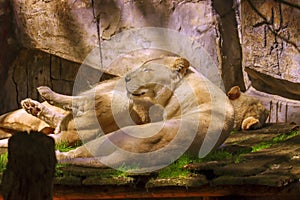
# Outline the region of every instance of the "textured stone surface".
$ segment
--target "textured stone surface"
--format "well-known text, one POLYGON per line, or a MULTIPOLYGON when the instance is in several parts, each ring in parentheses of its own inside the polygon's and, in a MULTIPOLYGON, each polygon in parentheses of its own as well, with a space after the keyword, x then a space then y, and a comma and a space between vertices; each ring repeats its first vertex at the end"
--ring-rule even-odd
POLYGON ((300 14, 299 5, 300 5, 298 0, 291 0, 287 1, 290 5, 274 1, 266 1, 248 0, 242 2, 241 7, 242 19, 241 23, 242 27, 243 61, 243 66, 251 68, 279 79, 284 79, 288 81, 299 83, 300 79, 299 75, 300 73, 300 52, 299 39, 300 41, 299 29, 300 25, 299 20, 300 14))
POLYGON ((13 5, 16 17, 17 26, 19 31, 18 35, 20 40, 25 47, 39 49, 58 56, 75 61, 81 62, 97 42, 97 30, 93 17, 91 5, 91 1, 38 1, 34 0, 24 1, 14 0, 13 5))
POLYGON ((218 178, 213 181, 213 185, 217 186, 220 185, 259 185, 263 186, 280 187, 287 185, 292 182, 292 178, 288 176, 284 176, 268 175, 256 175, 258 176, 243 177, 227 176, 223 176, 218 178))
MULTIPOLYGON (((218 48, 216 44, 216 40, 217 36, 215 28, 215 22, 210 1, 194 1, 188 2, 162 1, 156 0, 148 1, 98 0, 92 5, 92 1, 82 0, 74 1, 70 0, 64 1, 39 1, 31 0, 27 1, 13 0, 20 42, 26 47, 31 48, 38 49, 81 64, 91 50, 98 46, 98 37, 97 26, 99 27, 101 39, 105 41, 121 32, 135 28, 153 27, 170 28, 178 31, 196 41, 205 48, 209 55, 213 57, 214 62, 218 63, 217 56, 218 48)), ((142 34, 134 41, 140 44, 139 48, 149 48, 149 41, 144 41, 142 34)), ((103 59, 107 54, 111 52, 104 52, 103 59)), ((117 49, 113 48, 108 51, 114 51, 117 49)))
POLYGON ((109 185, 113 186, 117 186, 128 185, 132 184, 134 178, 126 177, 105 178, 97 176, 91 176, 89 177, 88 177, 82 181, 82 184, 85 185, 89 186, 94 185, 109 186, 109 185))
POLYGON ((77 176, 66 176, 62 177, 55 177, 54 180, 54 184, 59 185, 77 186, 81 186, 82 184, 82 178, 77 176))
POLYGON ((0 98, 0 109, 1 113, 4 113, 20 107, 20 101, 28 97, 42 101, 36 89, 38 86, 45 85, 50 87, 54 90, 64 94, 72 94, 72 91, 75 77, 78 69, 80 65, 43 52, 34 50, 22 49, 19 53, 9 69, 8 74, 5 81, 3 90, 6 94, 6 98, 0 98))
POLYGON ((271 108, 270 122, 295 122, 299 123, 299 115, 300 111, 299 102, 290 100, 300 100, 299 92, 300 84, 300 38, 299 31, 300 25, 299 21, 300 13, 299 7, 300 5, 298 0, 278 1, 272 1, 246 0, 241 2, 241 28, 243 56, 243 67, 246 71, 244 76, 247 88, 251 86, 258 90, 272 95, 260 93, 257 97, 262 99, 267 106, 271 108))
POLYGON ((274 77, 257 71, 250 68, 246 68, 245 71, 247 72, 253 87, 260 91, 271 94, 278 95, 282 96, 283 97, 300 101, 300 83, 291 82, 287 80, 283 79, 274 78, 274 77))
POLYGON ((179 186, 192 187, 190 188, 196 187, 200 187, 208 184, 208 182, 207 178, 203 175, 198 175, 194 177, 178 178, 171 178, 157 179, 153 179, 149 180, 145 186, 147 188, 170 187, 179 186))
POLYGON ((234 176, 238 177, 251 176, 258 174, 264 171, 265 171, 267 165, 273 161, 275 161, 271 159, 253 160, 250 159, 246 161, 241 163, 236 163, 227 165, 223 167, 219 167, 214 170, 215 175, 220 176, 234 176), (255 162, 255 167, 253 167, 253 162, 255 162))

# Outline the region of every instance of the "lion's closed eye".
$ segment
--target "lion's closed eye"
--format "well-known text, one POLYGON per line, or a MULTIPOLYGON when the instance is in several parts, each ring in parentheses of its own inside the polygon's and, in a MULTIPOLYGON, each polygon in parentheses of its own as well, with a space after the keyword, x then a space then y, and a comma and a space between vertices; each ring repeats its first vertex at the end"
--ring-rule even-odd
POLYGON ((145 72, 149 72, 154 70, 147 68, 145 68, 141 71, 145 72))

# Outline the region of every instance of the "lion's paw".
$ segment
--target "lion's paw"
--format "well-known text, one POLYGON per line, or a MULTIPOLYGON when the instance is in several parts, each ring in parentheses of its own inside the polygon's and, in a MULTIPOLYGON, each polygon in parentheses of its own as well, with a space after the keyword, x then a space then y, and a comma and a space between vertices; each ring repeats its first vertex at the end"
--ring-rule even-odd
POLYGON ((34 116, 38 116, 41 111, 42 111, 42 107, 41 103, 36 101, 29 98, 22 100, 21 103, 22 108, 28 113, 34 116))
POLYGON ((242 123, 242 130, 248 130, 254 128, 255 128, 260 125, 260 124, 259 120, 253 117, 249 117, 245 119, 244 119, 242 123))
POLYGON ((42 97, 45 100, 49 103, 51 104, 55 103, 53 102, 54 100, 54 96, 53 92, 49 87, 45 86, 41 86, 37 88, 37 89, 39 93, 42 97))
POLYGON ((65 161, 72 159, 72 157, 67 153, 69 152, 61 152, 58 150, 55 151, 57 160, 62 162, 65 161))

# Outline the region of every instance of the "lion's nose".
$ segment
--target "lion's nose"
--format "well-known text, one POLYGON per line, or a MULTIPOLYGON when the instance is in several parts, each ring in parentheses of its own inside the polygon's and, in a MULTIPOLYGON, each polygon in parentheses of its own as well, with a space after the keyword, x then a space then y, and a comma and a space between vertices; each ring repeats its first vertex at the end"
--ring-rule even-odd
POLYGON ((129 82, 131 80, 130 76, 126 76, 125 78, 125 82, 129 82))

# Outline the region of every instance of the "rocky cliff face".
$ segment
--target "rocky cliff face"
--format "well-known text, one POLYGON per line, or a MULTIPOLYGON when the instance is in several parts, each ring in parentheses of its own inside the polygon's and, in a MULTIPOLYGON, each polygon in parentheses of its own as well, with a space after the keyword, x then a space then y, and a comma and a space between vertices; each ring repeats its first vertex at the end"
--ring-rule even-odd
MULTIPOLYGON (((243 50, 244 55, 243 64, 244 68, 250 68, 279 79, 283 79, 292 82, 300 82, 300 67, 299 63, 300 59, 300 40, 299 31, 300 21, 299 23, 300 11, 299 9, 300 5, 298 0, 290 0, 284 3, 269 1, 258 1, 248 0, 241 3, 242 22, 241 20, 242 28, 243 50)), ((269 92, 276 92, 274 89, 269 92)))
MULTIPOLYGON (((116 0, 114 1, 108 0, 88 1, 90 0, 44 1, 31 0, 27 1, 14 0, 13 4, 15 11, 19 39, 23 46, 43 51, 77 63, 82 63, 91 50, 95 48, 98 44, 99 40, 104 41, 109 40, 123 31, 139 28, 149 27, 170 28, 190 37, 204 46, 211 57, 217 62, 218 50, 216 40, 218 37, 215 24, 217 23, 212 12, 211 1, 162 1, 158 0, 146 1, 135 0, 131 1, 116 0)), ((149 47, 148 41, 143 41, 144 37, 136 38, 136 43, 140 42, 143 47, 149 47)), ((109 73, 118 73, 117 70, 109 73)))

